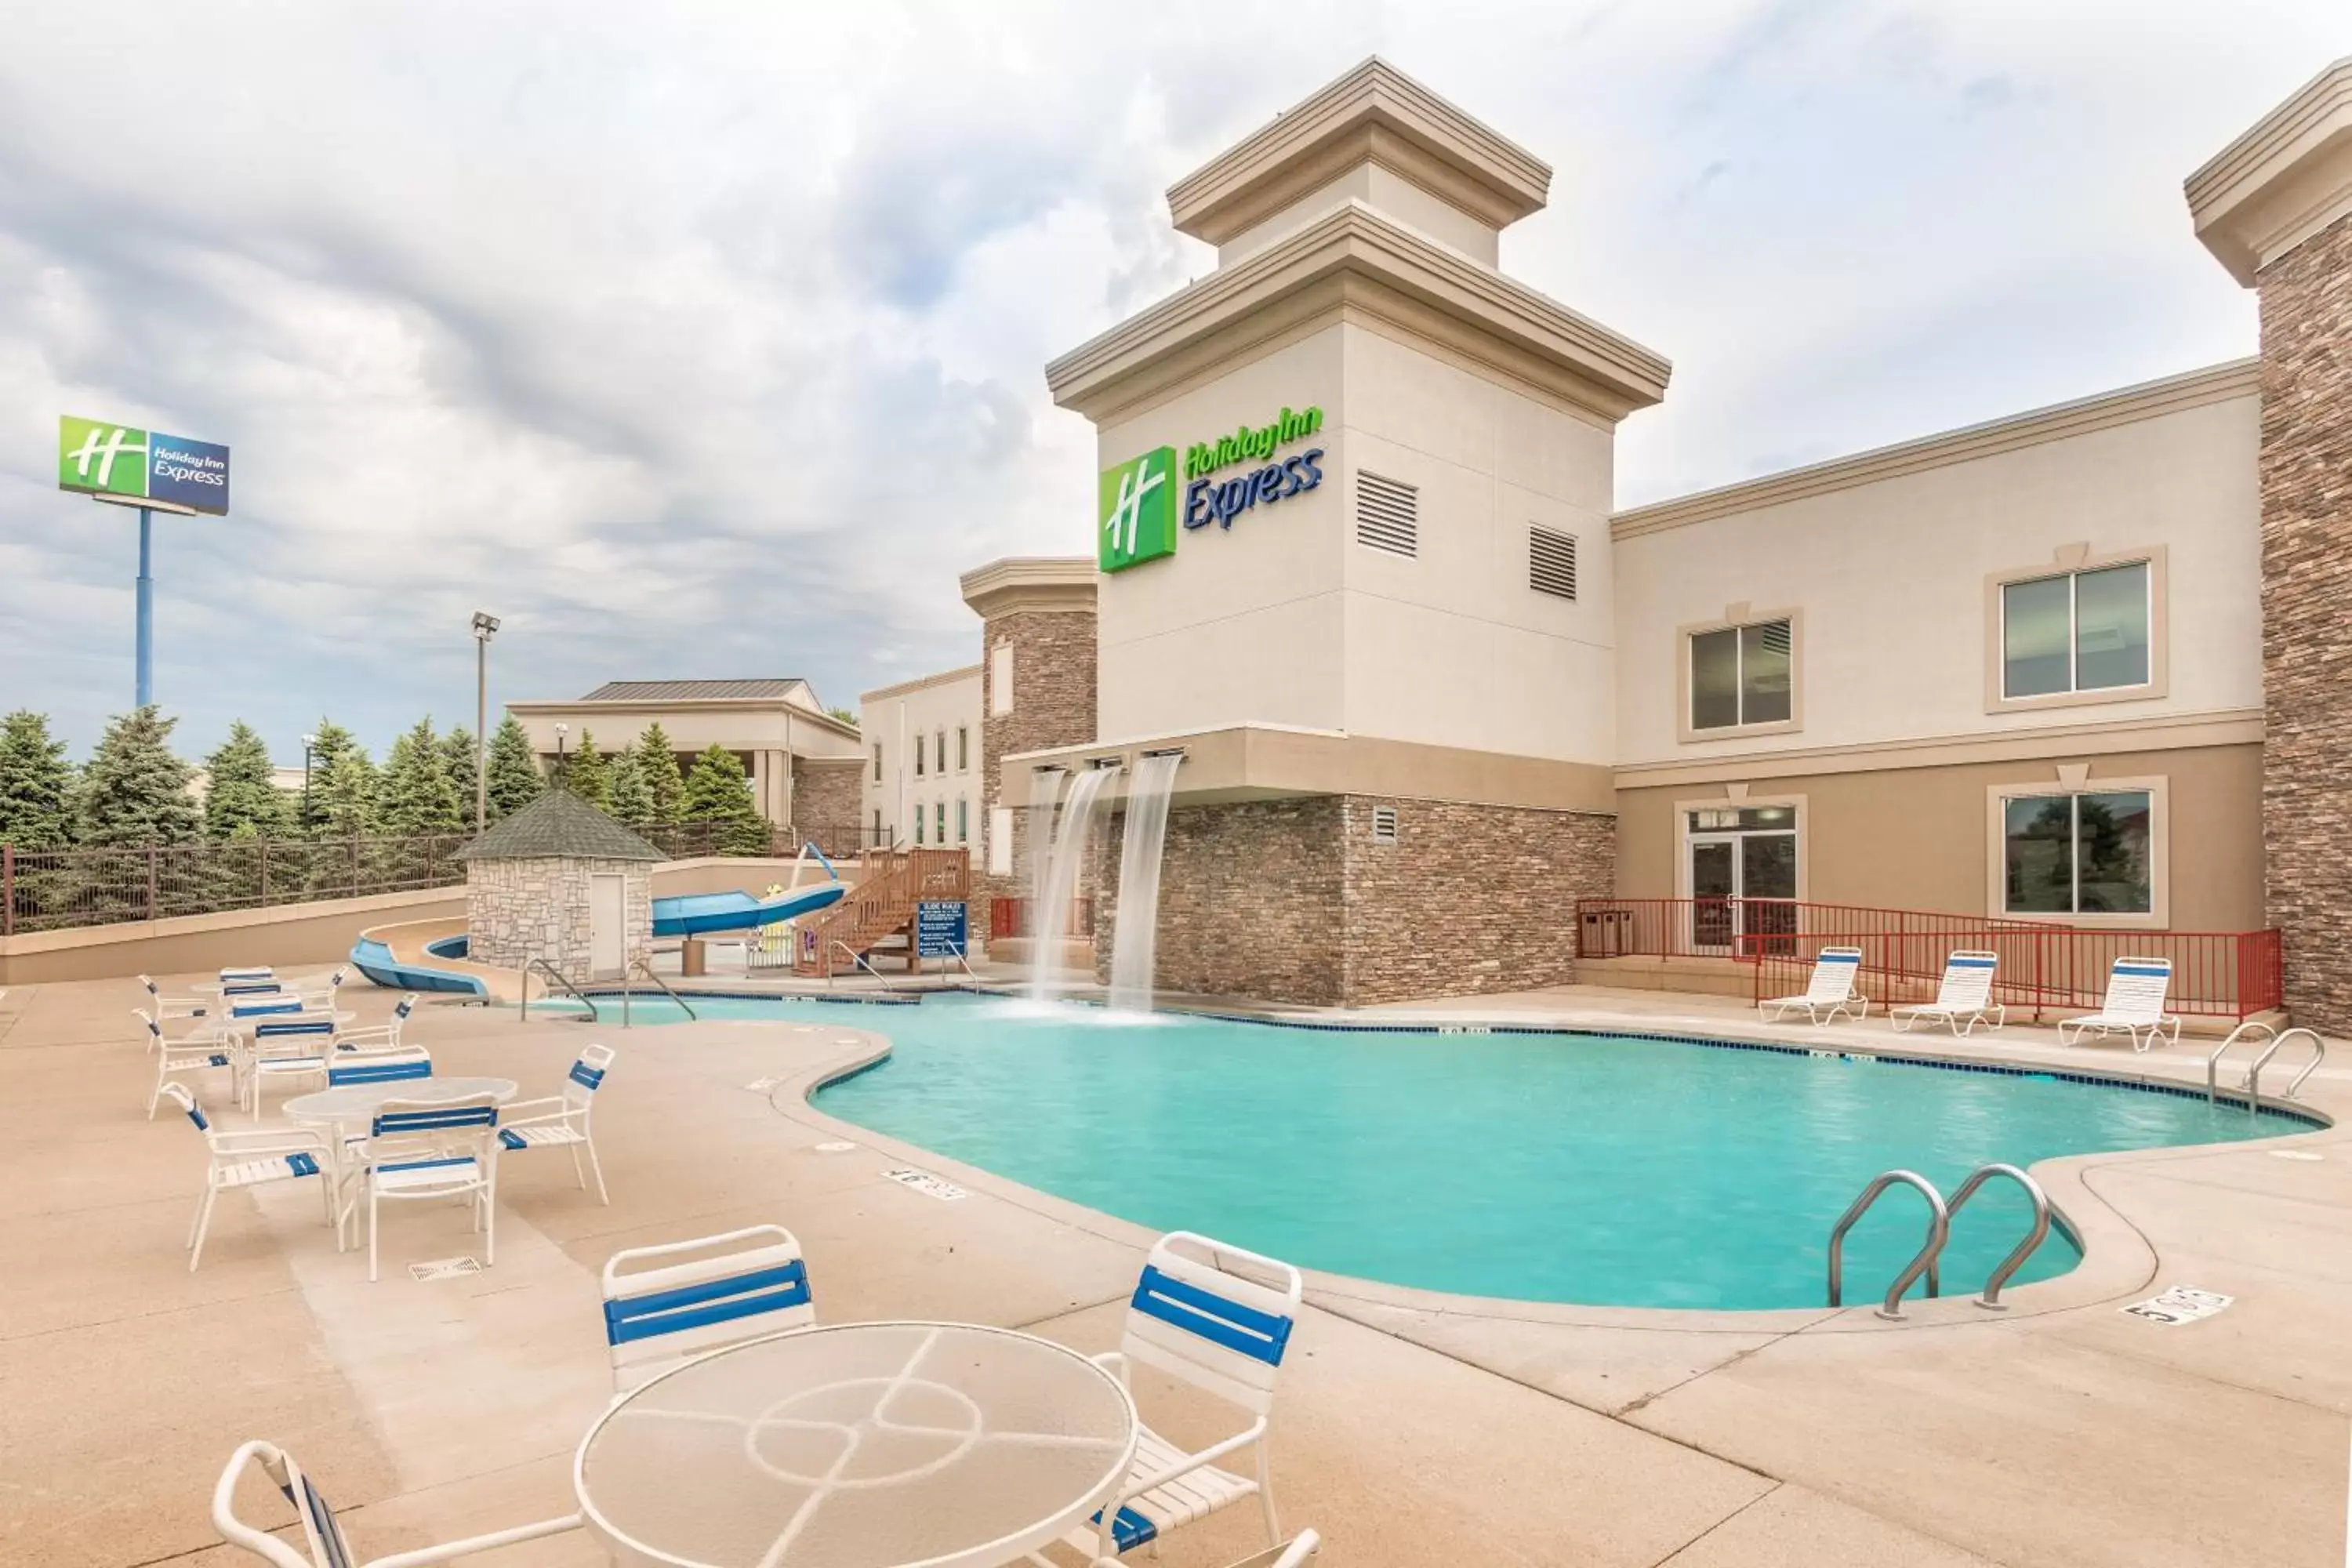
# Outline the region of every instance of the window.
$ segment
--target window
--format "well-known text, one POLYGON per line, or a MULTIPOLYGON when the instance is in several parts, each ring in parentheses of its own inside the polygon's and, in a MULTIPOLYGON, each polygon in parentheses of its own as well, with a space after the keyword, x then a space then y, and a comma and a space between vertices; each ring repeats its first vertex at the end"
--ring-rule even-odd
POLYGON ((925 813, 919 802, 917 802, 913 813, 914 844, 919 847, 925 843, 925 813))
POLYGON ((2151 679, 2151 576, 2149 562, 2143 561, 2005 583, 2000 587, 2001 699, 2011 700, 2147 686, 2151 679))
POLYGON ((1385 552, 1410 557, 1417 555, 1417 489, 1410 485, 1361 471, 1357 474, 1356 521, 1358 543, 1385 552))
POLYGON ((873 781, 877 784, 883 782, 883 749, 880 742, 875 742, 872 747, 873 758, 873 781))
POLYGON ((1693 731, 1790 723, 1794 714, 1794 637, 1792 618, 1786 617, 1695 632, 1688 636, 1688 723, 1693 731))
POLYGON ((937 773, 943 775, 948 772, 946 732, 942 727, 935 735, 934 756, 937 773))
POLYGON ((913 752, 914 773, 918 778, 925 774, 925 748, 919 731, 914 737, 913 752))
POLYGON ((969 842, 969 798, 960 796, 956 803, 956 843, 966 846, 969 842))
POLYGON ((1529 530, 1529 584, 1532 590, 1572 601, 1577 597, 1576 537, 1533 524, 1529 530))
POLYGON ((2002 846, 2002 912, 2011 914, 2147 915, 2156 912, 2152 858, 2154 792, 2143 788, 2004 796, 2000 803, 2002 846))
POLYGON ((947 834, 947 805, 943 799, 934 805, 935 841, 943 846, 948 842, 947 834))
POLYGON ((870 842, 873 847, 879 847, 884 846, 883 830, 883 814, 877 807, 873 813, 872 837, 870 842))
POLYGON ((969 731, 967 726, 959 726, 956 731, 956 742, 957 770, 961 773, 969 770, 969 731))

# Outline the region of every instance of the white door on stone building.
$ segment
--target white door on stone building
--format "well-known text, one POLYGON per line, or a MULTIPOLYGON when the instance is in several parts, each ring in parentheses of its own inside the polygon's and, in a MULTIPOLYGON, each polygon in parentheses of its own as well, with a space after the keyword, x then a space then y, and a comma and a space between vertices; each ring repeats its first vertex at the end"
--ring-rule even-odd
POLYGON ((593 978, 619 976, 625 965, 625 932, 626 904, 625 877, 616 874, 593 874, 590 879, 590 968, 593 978))

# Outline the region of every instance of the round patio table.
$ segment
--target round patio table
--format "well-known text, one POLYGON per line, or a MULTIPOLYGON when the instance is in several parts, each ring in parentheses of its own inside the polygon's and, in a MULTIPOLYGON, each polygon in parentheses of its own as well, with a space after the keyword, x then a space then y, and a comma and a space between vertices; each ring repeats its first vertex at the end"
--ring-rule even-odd
POLYGON ((704 1568, 995 1568, 1091 1519, 1126 1477, 1139 1436, 1135 1405, 1116 1376, 1068 1348, 1013 1331, 968 1324, 887 1321, 809 1328, 715 1352, 656 1377, 616 1402, 587 1432, 575 1457, 574 1479, 585 1525, 620 1564, 704 1568))
POLYGON ((488 1093, 501 1106, 515 1099, 519 1087, 514 1080, 482 1076, 399 1079, 339 1086, 289 1099, 281 1108, 284 1115, 294 1121, 341 1125, 370 1121, 384 1103, 391 1100, 430 1101, 463 1099, 488 1093))

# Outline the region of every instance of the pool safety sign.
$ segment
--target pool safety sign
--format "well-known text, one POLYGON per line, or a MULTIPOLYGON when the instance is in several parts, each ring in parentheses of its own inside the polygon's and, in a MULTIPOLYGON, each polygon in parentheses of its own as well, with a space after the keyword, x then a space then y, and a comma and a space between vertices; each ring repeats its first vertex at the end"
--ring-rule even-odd
POLYGON ((2177 1326, 2212 1316, 2232 1304, 2233 1296, 2184 1286, 2173 1286, 2154 1298, 2119 1309, 2122 1312, 2168 1326, 2177 1326))
POLYGON ((210 515, 226 515, 229 509, 230 449, 226 446, 69 415, 59 419, 58 488, 135 505, 143 502, 168 509, 210 515))
POLYGON ((916 950, 918 958, 961 956, 966 951, 968 943, 968 905, 962 901, 928 900, 919 902, 916 921, 916 950))

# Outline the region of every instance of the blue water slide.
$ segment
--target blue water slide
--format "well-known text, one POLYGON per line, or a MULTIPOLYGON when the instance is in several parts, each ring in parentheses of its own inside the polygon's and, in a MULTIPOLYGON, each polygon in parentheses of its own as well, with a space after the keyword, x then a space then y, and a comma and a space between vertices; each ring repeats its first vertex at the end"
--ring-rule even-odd
POLYGON ((713 932, 744 931, 772 924, 821 910, 839 901, 847 887, 836 880, 793 890, 766 900, 740 891, 655 899, 652 903, 653 934, 656 938, 694 936, 713 932))
MULTIPOLYGON (((487 998, 488 994, 481 980, 471 974, 401 963, 384 943, 371 937, 363 937, 352 950, 352 961, 363 975, 376 985, 408 991, 449 993, 487 998)), ((429 943, 425 951, 436 957, 465 959, 467 938, 460 936, 429 943)))

